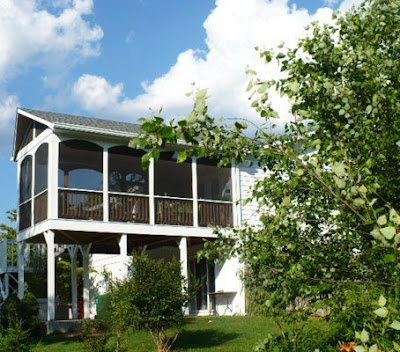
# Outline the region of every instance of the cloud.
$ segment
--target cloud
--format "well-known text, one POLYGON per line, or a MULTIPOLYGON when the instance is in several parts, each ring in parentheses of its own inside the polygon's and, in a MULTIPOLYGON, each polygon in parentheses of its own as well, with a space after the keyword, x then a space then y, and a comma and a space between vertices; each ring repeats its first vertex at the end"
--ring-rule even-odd
POLYGON ((101 28, 87 20, 85 16, 90 15, 93 11, 93 0, 0 0, 0 99, 0 128, 0 134, 2 141, 0 145, 0 149, 4 149, 6 145, 3 137, 11 135, 16 106, 20 104, 18 97, 7 93, 7 85, 19 75, 28 73, 32 67, 39 67, 43 72, 42 82, 45 87, 58 87, 60 82, 65 78, 69 69, 77 63, 89 57, 99 55, 100 51, 99 43, 104 34, 101 28))
POLYGON ((135 32, 134 30, 130 30, 125 38, 125 43, 130 43, 135 37, 135 32))
POLYGON ((338 5, 339 0, 324 0, 324 3, 328 6, 332 7, 336 5, 337 3, 338 5))
POLYGON ((364 1, 362 0, 345 0, 340 4, 339 8, 339 12, 340 11, 344 12, 350 9, 354 6, 358 6, 364 1))
POLYGON ((99 54, 99 40, 104 36, 101 28, 86 21, 83 16, 90 14, 93 9, 93 0, 76 0, 69 2, 65 2, 64 7, 58 15, 51 13, 40 7, 38 1, 24 0, 1 0, 0 5, 0 41, 2 48, 0 55, 0 79, 10 79, 21 69, 36 65, 54 66, 54 65, 75 62, 87 57, 99 54))
MULTIPOLYGON (((210 113, 216 116, 249 118, 257 121, 257 115, 250 107, 248 95, 245 91, 249 78, 244 74, 247 65, 255 69, 264 77, 272 77, 280 74, 277 66, 265 66, 254 49, 255 45, 268 48, 275 47, 282 42, 293 46, 301 35, 305 34, 304 26, 314 20, 330 21, 332 10, 328 8, 321 8, 314 15, 305 10, 290 5, 288 0, 216 0, 216 6, 205 21, 206 42, 208 48, 205 53, 191 48, 178 55, 176 62, 166 73, 150 82, 142 82, 143 93, 135 97, 128 97, 124 95, 122 83, 108 81, 103 77, 92 75, 82 75, 73 86, 73 97, 83 108, 92 113, 119 118, 133 119, 145 115, 149 115, 149 108, 157 109, 163 105, 164 116, 174 116, 189 112, 192 103, 191 99, 185 97, 185 93, 190 90, 192 82, 196 82, 197 86, 209 88, 210 100, 210 113)), ((272 97, 275 106, 286 120, 290 117, 288 113, 289 103, 276 95, 272 97)))

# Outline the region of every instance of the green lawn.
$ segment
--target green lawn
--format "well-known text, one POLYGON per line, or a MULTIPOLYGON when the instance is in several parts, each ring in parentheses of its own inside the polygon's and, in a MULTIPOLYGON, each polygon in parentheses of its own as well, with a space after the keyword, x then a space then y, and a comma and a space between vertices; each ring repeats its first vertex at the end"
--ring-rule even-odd
MULTIPOLYGON (((174 351, 197 352, 206 352, 219 351, 234 352, 251 351, 255 345, 269 333, 277 333, 276 328, 269 318, 258 317, 201 317, 197 318, 190 318, 185 326, 174 347, 174 351)), ((71 352, 84 352, 82 345, 78 337, 68 338, 62 335, 54 335, 41 339, 34 348, 33 352, 71 352)), ((126 345, 129 351, 142 352, 154 351, 153 341, 147 332, 143 331, 126 335, 126 345)))

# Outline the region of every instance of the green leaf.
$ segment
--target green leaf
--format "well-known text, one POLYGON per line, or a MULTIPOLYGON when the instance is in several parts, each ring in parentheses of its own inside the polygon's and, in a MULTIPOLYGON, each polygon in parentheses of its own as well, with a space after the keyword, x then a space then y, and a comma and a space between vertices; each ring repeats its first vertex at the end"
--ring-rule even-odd
POLYGON ((390 328, 400 331, 400 322, 396 320, 394 320, 389 326, 390 328))
POLYGON ((170 126, 163 126, 160 131, 161 138, 162 137, 167 138, 171 138, 175 136, 175 132, 173 128, 170 126))
POLYGON ((346 173, 345 166, 343 163, 334 163, 332 167, 332 171, 339 177, 343 177, 345 174, 346 173))
POLYGON ((379 217, 377 221, 378 225, 382 226, 386 224, 387 223, 387 219, 385 215, 383 215, 379 217))
POLYGON ((151 122, 146 122, 141 125, 141 129, 146 132, 150 132, 150 133, 155 131, 159 128, 158 127, 155 123, 151 122))
POLYGON ((186 151, 181 151, 183 152, 180 152, 178 157, 177 159, 177 163, 184 163, 182 162, 186 161, 187 157, 187 155, 186 151))
POLYGON ((395 228, 391 226, 390 226, 380 229, 381 234, 387 239, 390 240, 393 238, 396 232, 395 228))
POLYGON ((396 351, 400 352, 400 345, 394 341, 393 340, 393 345, 396 351))
POLYGON ((396 260, 396 256, 393 254, 386 254, 384 257, 384 262, 387 263, 394 263, 396 260))
POLYGON ((365 350, 363 346, 359 345, 360 346, 356 346, 354 349, 355 352, 365 352, 365 350))
POLYGON ((206 98, 208 89, 203 89, 199 90, 196 94, 196 98, 199 99, 204 99, 206 98))
POLYGON ((370 347, 368 352, 378 352, 378 348, 377 344, 375 344, 370 347))
POLYGON ((381 295, 378 301, 378 303, 380 307, 384 307, 385 306, 387 302, 386 298, 382 295, 381 295))
POLYGON ((380 317, 385 318, 387 317, 388 313, 388 312, 387 308, 383 307, 382 308, 378 308, 378 309, 374 311, 374 315, 375 314, 380 317))
POLYGON ((363 329, 360 336, 360 340, 364 343, 368 342, 369 340, 369 333, 364 329, 363 329))

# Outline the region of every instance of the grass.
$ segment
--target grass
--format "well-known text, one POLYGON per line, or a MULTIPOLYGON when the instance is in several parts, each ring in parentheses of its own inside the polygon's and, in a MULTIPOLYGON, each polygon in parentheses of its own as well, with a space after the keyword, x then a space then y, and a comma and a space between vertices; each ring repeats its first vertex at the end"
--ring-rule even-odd
MULTIPOLYGON (((174 352, 208 352, 219 351, 234 352, 251 351, 257 343, 265 337, 268 333, 276 333, 277 329, 270 319, 261 317, 199 317, 188 319, 184 328, 174 346, 174 352)), ((85 352, 81 343, 79 337, 67 337, 63 335, 51 335, 53 336, 44 337, 36 343, 33 352, 85 352)), ((125 337, 125 344, 129 352, 145 352, 154 351, 154 344, 148 332, 144 331, 132 333, 127 333, 125 337)))

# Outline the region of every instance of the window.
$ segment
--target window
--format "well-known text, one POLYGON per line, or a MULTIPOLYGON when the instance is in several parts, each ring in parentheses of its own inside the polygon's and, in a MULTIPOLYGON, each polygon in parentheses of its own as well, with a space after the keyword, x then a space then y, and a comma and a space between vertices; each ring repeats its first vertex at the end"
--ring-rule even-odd
POLYGON ((19 182, 20 184, 20 188, 19 225, 19 230, 25 229, 31 226, 31 214, 32 182, 32 156, 28 154, 21 163, 20 172, 20 178, 19 182))
POLYGON ((29 123, 24 136, 22 140, 22 141, 20 149, 21 149, 30 143, 33 139, 33 122, 32 120, 28 120, 29 122, 27 123, 29 123))
POLYGON ((48 144, 46 143, 41 145, 36 152, 35 157, 35 195, 47 189, 48 179, 48 144))
POLYGON ((117 146, 109 149, 109 190, 112 192, 118 192, 140 194, 148 194, 149 190, 148 180, 148 171, 142 169, 141 158, 146 152, 135 150, 126 146, 117 146))
POLYGON ((218 168, 217 165, 217 161, 203 158, 197 159, 198 195, 198 199, 213 200, 232 201, 232 191, 231 170, 230 166, 218 168))
POLYGON ((185 198, 192 198, 192 166, 191 159, 183 163, 177 164, 177 159, 178 153, 170 152, 162 152, 159 160, 155 162, 155 195, 162 196, 167 196, 185 198))
POLYGON ((102 190, 103 178, 103 148, 91 142, 79 140, 71 140, 60 143, 59 156, 59 186, 65 188, 70 188, 90 190, 102 190))

